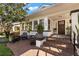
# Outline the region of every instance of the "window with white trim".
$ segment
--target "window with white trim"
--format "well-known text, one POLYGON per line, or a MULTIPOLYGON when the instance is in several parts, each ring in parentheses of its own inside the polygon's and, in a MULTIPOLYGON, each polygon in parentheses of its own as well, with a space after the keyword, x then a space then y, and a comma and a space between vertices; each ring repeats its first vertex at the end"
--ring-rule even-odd
POLYGON ((41 26, 44 26, 44 21, 45 20, 41 19, 40 18, 39 23, 43 25, 41 26))
POLYGON ((38 21, 34 21, 34 30, 36 30, 37 29, 38 21))

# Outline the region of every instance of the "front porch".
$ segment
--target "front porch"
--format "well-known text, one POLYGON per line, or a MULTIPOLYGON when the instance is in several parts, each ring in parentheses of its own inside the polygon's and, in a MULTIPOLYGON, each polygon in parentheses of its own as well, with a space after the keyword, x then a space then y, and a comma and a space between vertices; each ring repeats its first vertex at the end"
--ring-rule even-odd
POLYGON ((14 55, 19 56, 72 56, 73 54, 73 47, 69 39, 68 38, 64 38, 58 39, 60 38, 55 38, 51 37, 53 38, 48 38, 48 40, 39 48, 33 45, 30 45, 30 40, 21 40, 15 43, 8 43, 7 46, 13 51, 14 55))
POLYGON ((31 35, 35 35, 37 33, 36 30, 36 25, 38 24, 42 24, 44 26, 44 30, 43 35, 46 36, 51 36, 53 34, 68 35, 70 35, 70 30, 71 32, 70 26, 71 28, 71 21, 73 20, 70 20, 71 16, 70 17, 70 12, 68 11, 64 11, 66 12, 55 13, 57 14, 51 14, 38 16, 36 18, 36 16, 32 18, 29 18, 29 22, 30 22, 32 27, 32 31, 30 33, 31 35))

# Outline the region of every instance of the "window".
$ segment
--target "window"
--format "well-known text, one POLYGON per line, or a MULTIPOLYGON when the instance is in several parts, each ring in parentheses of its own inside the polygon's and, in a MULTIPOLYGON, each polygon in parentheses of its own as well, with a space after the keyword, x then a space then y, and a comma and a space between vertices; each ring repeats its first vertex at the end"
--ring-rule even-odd
POLYGON ((48 18, 48 30, 50 30, 50 20, 48 18))
POLYGON ((29 22, 29 25, 32 26, 32 22, 29 22))
POLYGON ((27 24, 25 22, 24 25, 25 29, 23 30, 27 31, 27 24))
POLYGON ((21 23, 22 27, 22 31, 26 30, 27 26, 28 25, 24 22, 21 23))
POLYGON ((38 23, 37 21, 34 21, 34 30, 36 30, 36 27, 38 23))
POLYGON ((29 30, 32 30, 32 22, 29 22, 29 30))
POLYGON ((41 24, 42 24, 43 27, 44 25, 44 20, 42 18, 39 22, 41 24))
POLYGON ((71 23, 71 20, 69 20, 69 23, 71 23))
POLYGON ((15 25, 15 30, 16 32, 20 32, 20 27, 16 26, 15 25))
POLYGON ((22 23, 22 30, 24 30, 24 23, 22 23))

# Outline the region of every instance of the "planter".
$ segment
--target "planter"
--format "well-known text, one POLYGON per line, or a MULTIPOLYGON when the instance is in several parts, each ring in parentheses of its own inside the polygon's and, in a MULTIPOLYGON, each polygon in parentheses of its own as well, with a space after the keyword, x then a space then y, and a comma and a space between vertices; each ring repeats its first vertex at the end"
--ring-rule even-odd
POLYGON ((13 38, 10 36, 9 37, 9 41, 11 42, 13 38))
POLYGON ((36 47, 41 47, 41 44, 42 46, 45 41, 46 43, 46 39, 42 39, 44 40, 36 40, 36 47))

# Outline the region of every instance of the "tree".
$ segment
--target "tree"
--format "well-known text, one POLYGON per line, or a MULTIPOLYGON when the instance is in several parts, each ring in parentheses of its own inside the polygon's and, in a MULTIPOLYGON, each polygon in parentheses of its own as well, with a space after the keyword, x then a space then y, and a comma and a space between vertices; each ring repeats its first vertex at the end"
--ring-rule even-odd
POLYGON ((3 26, 4 28, 3 24, 3 20, 2 20, 4 16, 3 17, 4 13, 4 8, 2 7, 5 7, 4 4, 1 3, 0 6, 0 26, 2 29, 0 30, 3 30, 3 26))
POLYGON ((2 20, 1 21, 2 25, 3 23, 3 27, 4 27, 6 32, 10 33, 10 31, 12 27, 12 22, 18 22, 19 20, 19 22, 25 19, 23 18, 26 16, 26 12, 22 9, 22 6, 25 4, 19 3, 21 4, 15 3, 16 4, 12 3, 6 3, 4 4, 0 4, 0 15, 2 20))

